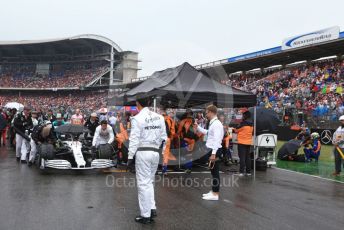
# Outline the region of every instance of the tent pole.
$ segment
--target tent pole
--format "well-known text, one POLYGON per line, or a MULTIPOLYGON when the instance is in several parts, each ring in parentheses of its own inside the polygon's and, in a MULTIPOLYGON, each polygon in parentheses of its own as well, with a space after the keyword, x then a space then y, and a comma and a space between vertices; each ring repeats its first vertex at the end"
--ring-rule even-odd
POLYGON ((155 113, 156 111, 156 96, 153 101, 154 111, 155 113))
POLYGON ((181 149, 180 144, 180 140, 178 137, 178 147, 179 145, 178 150, 178 159, 179 159, 178 163, 179 167, 178 167, 180 171, 181 167, 181 150, 180 152, 181 149))
POLYGON ((253 158, 254 162, 253 161, 254 165, 253 173, 254 177, 254 181, 256 178, 256 153, 257 155, 256 148, 257 150, 256 143, 256 117, 257 119, 256 114, 257 116, 256 106, 254 106, 254 139, 253 137, 254 143, 254 160, 253 158))

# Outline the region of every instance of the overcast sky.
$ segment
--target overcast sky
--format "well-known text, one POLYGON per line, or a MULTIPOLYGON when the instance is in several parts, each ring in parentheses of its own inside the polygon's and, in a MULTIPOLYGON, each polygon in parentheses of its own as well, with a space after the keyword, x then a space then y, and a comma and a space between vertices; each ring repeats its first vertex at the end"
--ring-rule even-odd
POLYGON ((120 0, 0 0, 0 40, 18 40, 56 38, 88 33, 103 35, 113 40, 124 50, 130 50, 139 52, 139 56, 142 61, 139 76, 146 76, 155 71, 178 65, 186 61, 194 65, 200 64, 281 45, 284 38, 338 25, 344 32, 344 0, 329 0, 325 1, 315 0, 290 0, 286 1, 272 0, 120 0))

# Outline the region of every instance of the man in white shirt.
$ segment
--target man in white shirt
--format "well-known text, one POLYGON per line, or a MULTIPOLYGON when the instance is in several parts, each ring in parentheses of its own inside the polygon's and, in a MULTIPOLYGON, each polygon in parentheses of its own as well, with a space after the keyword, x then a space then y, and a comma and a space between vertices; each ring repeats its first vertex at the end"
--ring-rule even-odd
POLYGON ((206 118, 210 121, 208 130, 202 128, 196 124, 194 124, 194 129, 206 135, 207 140, 206 141, 206 146, 210 151, 206 154, 210 156, 209 157, 211 172, 213 177, 212 184, 212 190, 208 193, 204 194, 202 199, 215 201, 219 200, 220 179, 219 168, 219 159, 218 159, 221 154, 222 142, 224 135, 224 127, 220 121, 217 117, 217 106, 211 105, 206 108, 206 118))
POLYGON ((96 129, 93 139, 92 143, 92 147, 95 148, 102 144, 112 144, 112 143, 114 140, 114 133, 112 128, 108 123, 106 120, 102 120, 100 124, 96 129))
POLYGON ((137 99, 136 103, 139 113, 131 119, 131 131, 129 140, 128 167, 133 167, 133 159, 135 155, 135 163, 136 177, 138 189, 138 195, 140 211, 140 215, 135 218, 136 222, 144 224, 151 223, 156 215, 156 207, 154 195, 154 185, 155 175, 159 161, 159 147, 163 144, 163 152, 164 152, 167 136, 165 121, 163 116, 149 110, 147 106, 149 105, 149 100, 145 99, 137 99))
POLYGON ((112 113, 108 120, 109 120, 110 125, 114 128, 116 124, 117 119, 115 115, 117 114, 113 113, 112 113))
POLYGON ((344 115, 342 115, 339 119, 340 123, 341 121, 341 126, 338 127, 333 136, 332 143, 333 143, 335 147, 334 151, 335 161, 335 172, 332 174, 335 176, 339 176, 341 172, 342 164, 343 162, 343 168, 344 166, 344 160, 341 155, 339 151, 340 149, 344 155, 344 115))

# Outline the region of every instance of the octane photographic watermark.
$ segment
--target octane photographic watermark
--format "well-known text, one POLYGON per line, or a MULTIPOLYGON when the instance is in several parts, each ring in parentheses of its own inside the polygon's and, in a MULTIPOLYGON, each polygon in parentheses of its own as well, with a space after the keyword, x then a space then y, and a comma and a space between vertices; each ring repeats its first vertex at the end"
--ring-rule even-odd
MULTIPOLYGON (((179 176, 175 177, 169 177, 158 175, 155 178, 155 186, 171 188, 209 188, 213 186, 211 177, 206 178, 192 177, 179 176)), ((116 188, 133 188, 137 186, 135 177, 129 177, 121 175, 117 177, 114 175, 107 175, 105 179, 105 183, 107 187, 116 188)), ((221 187, 230 188, 239 188, 239 177, 235 175, 231 175, 229 176, 225 176, 221 177, 219 182, 221 187)))

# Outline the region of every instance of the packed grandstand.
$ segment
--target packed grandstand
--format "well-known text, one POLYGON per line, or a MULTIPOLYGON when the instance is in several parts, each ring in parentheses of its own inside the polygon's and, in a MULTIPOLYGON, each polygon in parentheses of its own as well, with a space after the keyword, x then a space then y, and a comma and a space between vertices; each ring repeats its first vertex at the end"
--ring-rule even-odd
POLYGON ((280 114, 284 112, 286 108, 294 109, 303 112, 309 116, 315 118, 319 118, 327 120, 337 121, 340 115, 344 113, 344 100, 343 96, 344 78, 344 62, 340 60, 330 59, 309 63, 305 63, 283 69, 279 69, 275 72, 270 74, 251 74, 249 73, 245 75, 241 74, 234 76, 224 83, 252 93, 256 94, 258 99, 258 105, 273 109, 280 114))
POLYGON ((71 113, 76 108, 81 108, 86 115, 100 108, 107 106, 108 89, 110 85, 122 84, 137 78, 138 64, 137 53, 130 51, 124 51, 114 42, 107 38, 97 35, 86 34, 67 38, 30 41, 8 41, 0 42, 0 105, 4 106, 7 102, 18 102, 24 105, 28 105, 37 111, 43 110, 46 111, 50 109, 56 113, 62 109, 71 113))
MULTIPOLYGON (((9 102, 15 101, 32 107, 37 110, 44 109, 51 109, 57 112, 61 108, 71 111, 77 108, 82 108, 86 114, 108 105, 109 88, 115 84, 124 85, 137 79, 137 59, 129 57, 126 64, 122 50, 113 42, 100 36, 79 37, 66 39, 26 42, 0 42, 0 104, 4 105, 9 102)), ((324 53, 324 48, 308 47, 302 47, 298 49, 299 55, 293 54, 290 58, 293 51, 252 57, 253 55, 233 61, 221 62, 216 66, 202 65, 195 67, 227 85, 257 94, 258 105, 273 109, 281 116, 286 124, 302 123, 303 119, 289 119, 296 113, 302 112, 317 124, 319 120, 326 121, 337 120, 339 115, 344 113, 344 100, 343 95, 344 77, 344 62, 340 53, 342 52, 335 47, 342 44, 343 37, 318 46, 329 46, 324 53), (213 75, 212 69, 223 68, 226 77, 213 75), (324 55, 333 57, 323 59, 324 55)))
POLYGON ((47 88, 67 88, 84 86, 107 71, 109 67, 107 61, 88 61, 84 62, 51 63, 49 67, 49 72, 45 73, 38 73, 36 70, 36 64, 5 64, 1 65, 1 69, 0 78, 1 78, 0 87, 9 88, 38 88, 42 89, 47 88))

